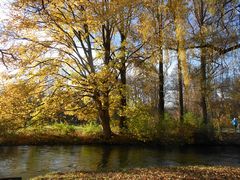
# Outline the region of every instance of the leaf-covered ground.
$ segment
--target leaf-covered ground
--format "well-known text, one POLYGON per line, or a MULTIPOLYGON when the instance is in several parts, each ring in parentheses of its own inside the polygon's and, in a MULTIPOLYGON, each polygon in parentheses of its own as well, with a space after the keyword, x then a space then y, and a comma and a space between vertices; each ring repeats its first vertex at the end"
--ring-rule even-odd
POLYGON ((55 173, 40 177, 34 178, 34 180, 57 179, 99 179, 97 180, 104 179, 112 179, 116 180, 121 179, 125 180, 126 179, 132 180, 153 179, 174 179, 172 180, 179 179, 240 179, 240 167, 214 167, 192 166, 188 166, 186 167, 175 167, 153 168, 133 169, 133 170, 117 172, 105 172, 101 173, 91 172, 81 172, 59 173, 55 173))

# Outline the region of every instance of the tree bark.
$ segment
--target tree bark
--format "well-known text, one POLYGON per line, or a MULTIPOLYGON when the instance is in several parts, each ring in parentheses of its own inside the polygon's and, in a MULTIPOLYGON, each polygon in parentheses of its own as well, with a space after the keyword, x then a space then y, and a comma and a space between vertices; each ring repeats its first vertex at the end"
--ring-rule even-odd
MULTIPOLYGON (((121 111, 123 112, 125 109, 127 104, 126 91, 126 83, 127 85, 126 78, 126 59, 125 55, 126 47, 125 45, 126 37, 123 33, 120 32, 121 38, 121 54, 122 52, 121 62, 120 75, 122 87, 121 94, 121 111)), ((119 127, 121 131, 127 128, 126 121, 126 116, 122 114, 121 113, 120 118, 119 127)))
POLYGON ((108 94, 103 94, 102 101, 99 99, 100 97, 101 96, 97 95, 96 100, 97 100, 98 110, 99 120, 101 123, 103 130, 104 137, 107 139, 110 139, 112 134, 111 127, 110 128, 110 123, 109 106, 109 99, 108 94))
MULTIPOLYGON (((112 133, 111 130, 110 124, 109 103, 109 90, 105 90, 98 93, 97 94, 97 101, 98 107, 99 119, 102 125, 103 129, 104 137, 107 139, 111 138, 112 133)), ((103 25, 102 26, 102 34, 104 50, 104 65, 108 66, 111 59, 111 34, 112 30, 109 21, 105 21, 107 22, 103 25)))
MULTIPOLYGON (((121 110, 124 111, 126 107, 127 103, 126 92, 126 67, 124 62, 123 68, 122 66, 120 74, 121 78, 121 82, 123 87, 123 92, 121 94, 121 110)), ((127 128, 126 121, 126 117, 125 115, 121 115, 120 117, 120 121, 119 125, 120 129, 125 129, 127 128)))
POLYGON ((99 109, 99 119, 103 128, 103 132, 104 136, 106 139, 110 139, 112 134, 112 132, 110 126, 110 118, 109 114, 108 109, 99 109))
MULTIPOLYGON (((164 78, 163 61, 163 31, 164 27, 163 22, 163 16, 162 12, 158 11, 160 10, 158 8, 157 13, 158 28, 159 34, 159 46, 160 44, 159 51, 159 63, 158 61, 159 67, 158 75, 159 79, 159 83, 158 87, 159 89, 158 96, 159 94, 158 110, 160 122, 164 120, 164 115, 165 111, 164 108, 165 104, 164 97, 164 78)), ((156 2, 158 6, 163 4, 165 3, 161 0, 156 2)))
POLYGON ((182 66, 181 61, 178 55, 178 82, 179 98, 179 115, 180 123, 182 124, 184 120, 184 108, 183 93, 183 81, 182 66))
POLYGON ((162 49, 160 49, 159 56, 159 109, 158 107, 159 111, 159 116, 160 120, 164 120, 164 112, 165 114, 164 107, 164 102, 165 104, 164 99, 164 78, 163 63, 163 53, 162 49))
POLYGON ((207 84, 206 67, 206 49, 202 48, 201 51, 201 55, 200 59, 201 63, 201 75, 200 82, 201 86, 200 84, 201 90, 201 105, 203 121, 205 125, 209 123, 208 120, 207 103, 206 99, 207 95, 207 84))

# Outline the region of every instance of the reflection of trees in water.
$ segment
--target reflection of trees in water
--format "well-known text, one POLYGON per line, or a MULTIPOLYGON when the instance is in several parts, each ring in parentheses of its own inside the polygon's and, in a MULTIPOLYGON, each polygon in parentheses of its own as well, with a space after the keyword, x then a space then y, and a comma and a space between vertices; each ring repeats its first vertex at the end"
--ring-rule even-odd
POLYGON ((54 160, 60 156, 61 156, 61 148, 48 147, 44 147, 28 147, 28 149, 25 153, 26 155, 24 160, 27 167, 26 172, 27 175, 30 175, 31 173, 35 175, 39 175, 44 174, 52 170, 53 167, 55 166, 54 161, 54 160))
POLYGON ((27 169, 28 171, 32 171, 33 169, 37 169, 42 168, 39 165, 39 149, 40 148, 32 147, 27 149, 29 150, 24 153, 27 154, 26 165, 27 163, 27 169))
POLYGON ((20 156, 22 154, 19 151, 19 147, 1 147, 0 150, 1 154, 0 152, 0 173, 3 169, 6 170, 3 168, 8 168, 2 165, 3 162, 6 162, 7 159, 9 161, 6 163, 9 163, 12 169, 16 169, 19 165, 15 158, 16 156, 20 156))
POLYGON ((0 175, 5 176, 21 176, 26 179, 35 176, 53 171, 72 171, 76 170, 97 171, 107 171, 139 167, 159 166, 166 165, 187 165, 191 164, 196 165, 235 165, 239 166, 240 160, 239 148, 227 147, 196 147, 192 148, 188 147, 178 148, 151 148, 128 146, 60 146, 52 147, 44 146, 40 147, 28 146, 23 146, 21 147, 6 147, 0 148, 0 175))
POLYGON ((99 168, 99 163, 102 159, 102 147, 98 146, 80 146, 79 153, 79 160, 75 163, 77 163, 77 166, 78 170, 93 171, 97 171, 99 168))
POLYGON ((0 147, 0 153, 1 151, 0 156, 0 160, 4 159, 8 159, 17 155, 19 149, 18 147, 14 147, 11 146, 7 147, 0 147))
POLYGON ((126 168, 128 165, 128 157, 129 147, 124 147, 115 146, 117 147, 111 146, 104 146, 106 147, 102 147, 102 156, 100 161, 99 162, 98 166, 99 170, 115 170, 120 168, 121 169, 126 168))
POLYGON ((1 163, 0 163, 0 175, 2 174, 7 176, 12 175, 18 177, 22 177, 23 179, 27 179, 31 174, 38 175, 42 174, 41 173, 40 168, 41 168, 39 156, 39 148, 37 147, 20 146, 18 147, 6 147, 0 150, 1 153, 0 158, 0 162, 2 162, 6 161, 7 159, 7 165, 6 163, 3 167, 1 163), (3 173, 1 171, 3 169, 3 173))
POLYGON ((109 164, 112 148, 113 147, 108 146, 110 147, 105 146, 107 147, 103 147, 101 148, 102 152, 101 160, 99 162, 98 166, 99 170, 104 170, 110 167, 107 165, 109 164))
POLYGON ((119 149, 119 168, 122 168, 120 169, 125 168, 128 166, 128 162, 129 152, 130 148, 128 147, 124 147, 126 148, 119 149))

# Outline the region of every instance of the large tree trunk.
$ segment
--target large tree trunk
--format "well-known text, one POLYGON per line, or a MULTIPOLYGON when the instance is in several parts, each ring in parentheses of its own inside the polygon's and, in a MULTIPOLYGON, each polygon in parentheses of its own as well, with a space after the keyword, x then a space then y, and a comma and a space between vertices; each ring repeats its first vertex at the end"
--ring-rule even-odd
MULTIPOLYGON (((162 12, 159 11, 159 9, 156 11, 158 12, 157 15, 158 26, 159 34, 159 46, 160 44, 159 51, 159 69, 158 73, 159 79, 159 89, 158 96, 159 94, 158 110, 160 121, 163 121, 164 119, 164 114, 165 112, 164 107, 165 103, 164 98, 164 79, 163 62, 163 31, 164 27, 163 20, 163 16, 162 12)), ((156 5, 157 3, 157 8, 159 5, 163 5, 165 3, 162 0, 160 1, 157 0, 156 5)))
MULTIPOLYGON (((108 139, 111 138, 112 133, 111 130, 110 125, 109 102, 109 90, 105 91, 103 91, 96 96, 98 97, 97 99, 99 114, 99 118, 101 122, 103 129, 104 136, 108 139)), ((111 32, 112 34, 111 26, 109 21, 106 21, 106 23, 102 25, 102 34, 104 50, 104 65, 108 66, 111 59, 111 32)))
MULTIPOLYGON (((125 64, 122 66, 125 66, 121 68, 120 77, 121 75, 121 82, 123 86, 122 88, 123 88, 121 95, 121 110, 124 111, 126 107, 127 103, 126 92, 126 68, 125 64)), ((120 117, 120 121, 119 126, 121 130, 124 129, 128 128, 127 127, 126 122, 126 116, 122 114, 120 117)))
POLYGON ((183 79, 182 70, 182 66, 180 58, 178 56, 178 82, 179 98, 179 116, 180 122, 182 125, 184 118, 184 108, 183 93, 183 79))
POLYGON ((110 122, 110 118, 109 114, 108 109, 99 109, 99 119, 103 128, 104 137, 107 139, 111 138, 112 132, 111 133, 110 122))
MULTIPOLYGON (((126 59, 125 55, 126 47, 125 45, 126 37, 123 33, 120 32, 121 38, 121 54, 122 52, 121 62, 120 75, 122 87, 121 94, 121 111, 123 112, 125 109, 127 104, 126 91, 126 59)), ((121 131, 127 128, 126 121, 126 116, 123 114, 121 114, 120 117, 119 127, 121 131)))
POLYGON ((159 114, 160 120, 164 120, 164 102, 165 104, 164 99, 164 78, 163 63, 163 53, 162 49, 160 49, 159 58, 159 114))
POLYGON ((101 102, 100 98, 99 100, 100 96, 97 97, 98 110, 99 120, 101 123, 103 130, 104 137, 107 139, 111 138, 112 132, 110 127, 110 123, 109 106, 109 99, 108 95, 103 95, 102 100, 101 102))
POLYGON ((207 104, 206 100, 207 96, 207 84, 206 67, 206 49, 202 48, 201 51, 201 55, 200 59, 201 63, 201 76, 200 80, 201 94, 201 103, 202 115, 204 124, 208 124, 209 123, 208 121, 207 108, 207 104))

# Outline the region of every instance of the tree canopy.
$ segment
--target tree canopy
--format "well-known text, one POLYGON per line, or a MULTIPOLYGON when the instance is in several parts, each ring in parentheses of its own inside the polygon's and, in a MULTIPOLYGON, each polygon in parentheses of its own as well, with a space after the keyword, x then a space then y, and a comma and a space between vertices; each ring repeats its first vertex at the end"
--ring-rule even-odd
POLYGON ((94 121, 101 123, 105 137, 110 138, 112 134, 111 125, 111 120, 118 120, 120 129, 125 130, 133 128, 130 122, 135 117, 140 121, 151 121, 154 128, 159 127, 164 128, 169 115, 181 126, 186 122, 186 114, 191 113, 200 118, 205 125, 214 124, 222 116, 230 116, 240 112, 236 109, 239 99, 235 89, 239 86, 240 72, 239 60, 240 36, 240 3, 236 0, 135 0, 131 1, 123 0, 25 0, 15 0, 10 3, 9 19, 1 24, 3 27, 0 36, 0 51, 2 64, 14 70, 14 77, 9 77, 2 89, 0 106, 1 112, 0 124, 11 123, 17 124, 8 126, 23 127, 27 124, 42 122, 47 123, 58 120, 67 116, 73 116, 79 120, 94 121), (222 105, 226 110, 222 112, 222 105))

